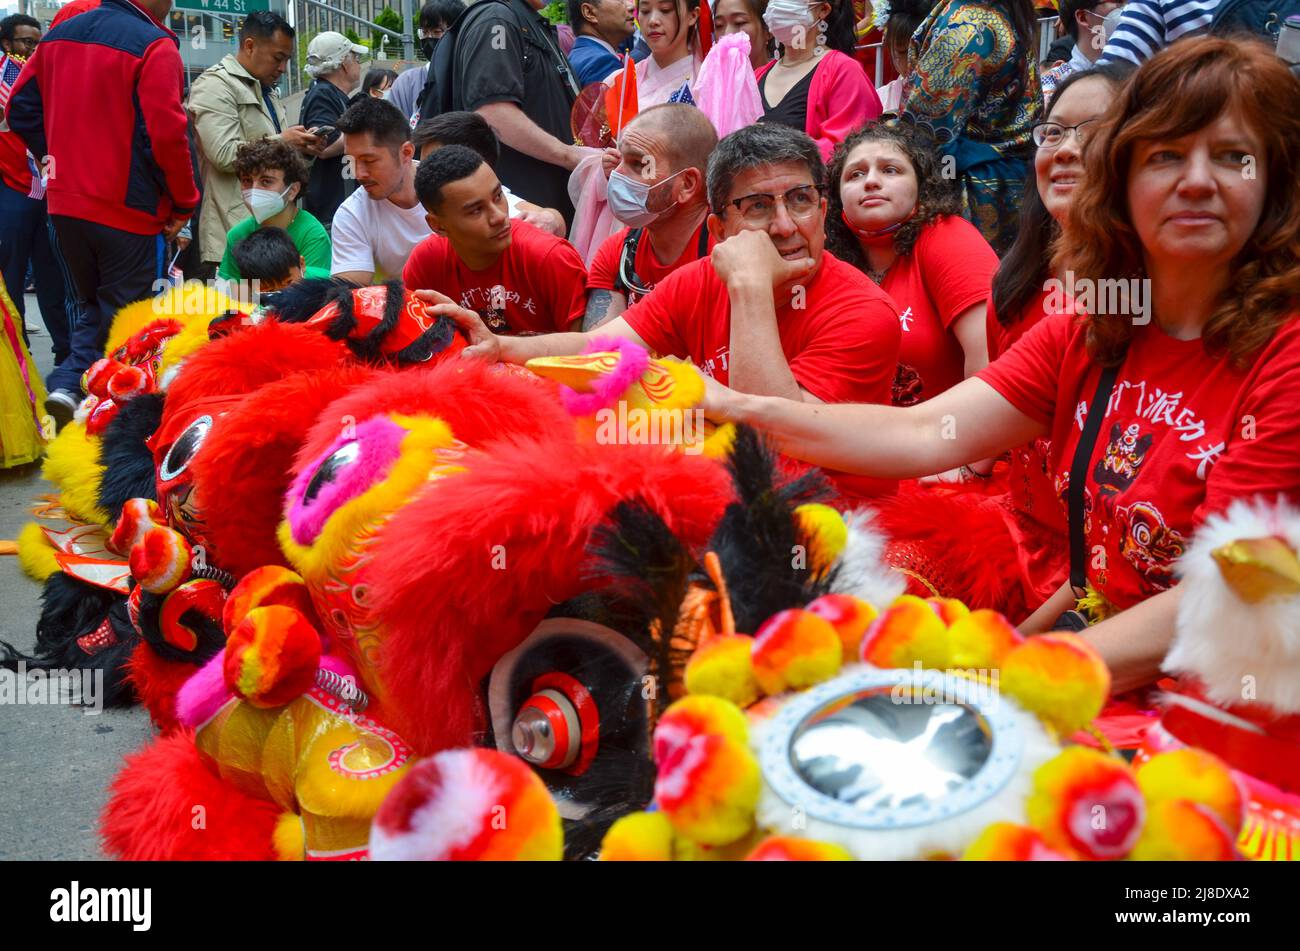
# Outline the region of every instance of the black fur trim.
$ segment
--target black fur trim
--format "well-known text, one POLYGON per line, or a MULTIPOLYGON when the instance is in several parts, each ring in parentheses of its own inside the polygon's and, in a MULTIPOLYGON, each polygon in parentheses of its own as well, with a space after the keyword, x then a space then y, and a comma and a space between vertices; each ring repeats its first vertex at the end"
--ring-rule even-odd
POLYGON ((440 315, 435 319, 434 323, 415 340, 392 356, 393 361, 399 364, 423 363, 434 355, 447 349, 454 338, 457 326, 450 318, 440 315))
POLYGON ((180 616, 180 623, 197 634, 196 647, 192 650, 184 650, 168 642, 163 638, 160 626, 160 613, 166 597, 143 591, 141 598, 138 620, 141 633, 148 644, 161 658, 170 661, 201 665, 215 655, 226 642, 220 619, 212 620, 192 608, 180 616))
POLYGON ((97 500, 100 507, 115 519, 126 502, 134 497, 157 501, 155 464, 147 442, 160 425, 164 406, 164 396, 160 393, 150 393, 134 397, 123 404, 105 430, 100 445, 100 461, 105 470, 100 481, 97 500))
POLYGON ((350 296, 356 286, 351 282, 335 278, 312 278, 297 282, 281 290, 264 295, 262 299, 268 311, 279 323, 302 323, 307 321, 337 296, 350 296))

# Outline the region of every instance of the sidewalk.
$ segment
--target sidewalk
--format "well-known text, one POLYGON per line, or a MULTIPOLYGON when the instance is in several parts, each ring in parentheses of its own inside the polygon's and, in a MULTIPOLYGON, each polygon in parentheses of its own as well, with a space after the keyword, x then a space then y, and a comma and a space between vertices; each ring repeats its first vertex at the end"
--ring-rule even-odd
MULTIPOLYGON (((98 815, 107 797, 107 788, 120 766, 122 756, 141 748, 153 732, 143 708, 86 715, 81 709, 60 705, 4 705, 0 705, 0 812, 0 860, 102 859, 97 832, 98 815)), ((0 637, 23 651, 33 648, 41 587, 22 574, 15 557, 0 556, 0 637)), ((12 470, 0 469, 0 538, 12 539, 31 517, 30 508, 36 496, 53 491, 35 465, 12 470)), ((44 374, 51 368, 50 344, 41 326, 36 298, 27 294, 25 306, 33 357, 44 374)))

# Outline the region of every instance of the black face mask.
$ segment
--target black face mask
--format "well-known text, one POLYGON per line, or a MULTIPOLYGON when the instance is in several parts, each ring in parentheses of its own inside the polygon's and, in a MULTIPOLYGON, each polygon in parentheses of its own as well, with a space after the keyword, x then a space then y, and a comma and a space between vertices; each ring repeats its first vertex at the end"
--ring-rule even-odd
POLYGON ((430 37, 420 37, 420 47, 426 59, 431 60, 436 46, 439 40, 438 38, 430 37))

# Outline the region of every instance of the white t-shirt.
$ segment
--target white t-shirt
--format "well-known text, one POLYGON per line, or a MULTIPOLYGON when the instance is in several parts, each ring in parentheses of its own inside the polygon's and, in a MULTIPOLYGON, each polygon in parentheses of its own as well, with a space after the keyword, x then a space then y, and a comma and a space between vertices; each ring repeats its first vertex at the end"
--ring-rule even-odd
MULTIPOLYGON (((363 188, 357 188, 340 205, 333 219, 330 236, 332 245, 331 275, 349 272, 371 272, 376 283, 382 278, 399 278, 414 246, 432 233, 425 216, 425 209, 418 203, 410 209, 404 209, 388 200, 372 200, 363 188)), ((519 199, 503 186, 511 217, 517 216, 519 199)))

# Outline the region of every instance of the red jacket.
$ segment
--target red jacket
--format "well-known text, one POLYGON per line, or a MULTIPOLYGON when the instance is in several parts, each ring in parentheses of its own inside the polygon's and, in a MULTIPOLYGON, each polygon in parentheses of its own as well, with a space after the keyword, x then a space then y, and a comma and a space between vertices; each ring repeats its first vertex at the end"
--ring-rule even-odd
POLYGON ((50 29, 16 81, 7 109, 8 123, 35 156, 43 157, 49 173, 47 196, 49 213, 87 220, 137 234, 157 234, 170 217, 187 218, 199 202, 187 136, 187 120, 181 105, 182 74, 178 37, 131 0, 103 0, 100 6, 50 29))

